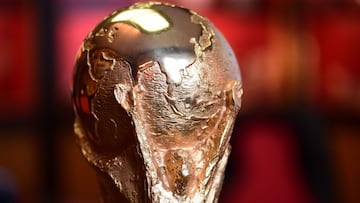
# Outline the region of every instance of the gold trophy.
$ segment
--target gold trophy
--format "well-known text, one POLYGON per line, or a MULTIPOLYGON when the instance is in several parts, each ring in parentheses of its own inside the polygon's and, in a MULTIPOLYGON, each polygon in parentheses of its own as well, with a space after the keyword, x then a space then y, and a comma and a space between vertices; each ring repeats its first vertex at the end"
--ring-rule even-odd
POLYGON ((221 188, 226 164, 231 148, 229 142, 236 117, 241 105, 242 86, 238 63, 230 46, 223 36, 211 22, 193 11, 170 4, 153 2, 135 4, 129 7, 114 12, 107 17, 90 32, 84 41, 77 55, 74 72, 72 96, 76 115, 75 130, 82 153, 96 171, 100 186, 102 202, 217 202, 221 188))

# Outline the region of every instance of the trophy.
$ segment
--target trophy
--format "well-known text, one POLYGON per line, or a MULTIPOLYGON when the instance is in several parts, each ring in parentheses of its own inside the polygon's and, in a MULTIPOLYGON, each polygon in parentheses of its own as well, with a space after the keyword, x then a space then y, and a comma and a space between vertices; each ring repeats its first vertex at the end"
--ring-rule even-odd
POLYGON ((102 202, 217 202, 222 185, 224 172, 231 147, 229 142, 236 117, 241 105, 242 86, 238 63, 232 50, 225 38, 210 21, 193 11, 170 4, 153 2, 135 4, 126 8, 113 12, 95 27, 84 40, 76 57, 73 80, 72 95, 76 118, 74 126, 79 146, 84 156, 96 172, 100 187, 102 202))

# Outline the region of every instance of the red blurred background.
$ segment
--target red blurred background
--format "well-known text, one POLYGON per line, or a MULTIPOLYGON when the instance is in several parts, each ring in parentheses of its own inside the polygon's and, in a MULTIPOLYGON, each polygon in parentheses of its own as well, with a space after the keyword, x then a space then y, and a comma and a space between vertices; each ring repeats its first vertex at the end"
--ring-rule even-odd
MULTIPOLYGON (((227 38, 236 53, 241 69, 244 91, 243 104, 232 139, 233 150, 228 164, 220 202, 263 203, 288 203, 327 202, 360 203, 360 1, 356 0, 201 0, 174 0, 169 1, 192 9, 212 20, 227 38)), ((22 0, 3 0, 0 6, 0 202, 39 202, 88 203, 99 202, 99 195, 95 175, 82 156, 74 141, 72 125, 74 119, 70 96, 71 75, 76 52, 87 33, 110 12, 135 2, 130 0, 37 0, 33 2, 22 0)))

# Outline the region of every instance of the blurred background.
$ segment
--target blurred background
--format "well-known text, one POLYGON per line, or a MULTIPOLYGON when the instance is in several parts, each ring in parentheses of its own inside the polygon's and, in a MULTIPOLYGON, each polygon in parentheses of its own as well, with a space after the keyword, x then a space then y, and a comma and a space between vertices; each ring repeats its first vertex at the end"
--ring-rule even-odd
MULTIPOLYGON (((175 0, 169 1, 192 9, 212 20, 227 38, 236 53, 241 69, 244 91, 243 104, 231 142, 233 149, 228 165, 220 202, 263 203, 325 203, 329 202, 360 203, 360 0, 175 0)), ((0 5, 0 202, 17 203, 57 202, 62 203, 99 203, 99 193, 94 173, 82 156, 75 142, 72 125, 74 118, 70 96, 70 85, 75 54, 85 36, 105 16, 117 9, 132 4, 132 0, 1 0, 0 5)))

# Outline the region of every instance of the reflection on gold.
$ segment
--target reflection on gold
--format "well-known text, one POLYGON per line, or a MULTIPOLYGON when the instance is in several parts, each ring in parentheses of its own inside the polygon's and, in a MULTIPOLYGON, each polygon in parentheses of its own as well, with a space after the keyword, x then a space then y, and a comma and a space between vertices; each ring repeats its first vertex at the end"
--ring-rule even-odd
POLYGON ((182 79, 181 72, 181 70, 184 70, 186 66, 188 66, 191 62, 185 58, 168 57, 164 57, 162 63, 163 63, 163 67, 162 67, 166 73, 168 77, 169 82, 171 83, 180 84, 182 79))
POLYGON ((138 26, 142 29, 148 32, 158 32, 166 29, 169 28, 170 24, 167 19, 156 11, 151 9, 134 9, 130 10, 126 10, 121 12, 112 18, 111 22, 117 22, 124 21, 129 22, 138 26))

